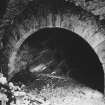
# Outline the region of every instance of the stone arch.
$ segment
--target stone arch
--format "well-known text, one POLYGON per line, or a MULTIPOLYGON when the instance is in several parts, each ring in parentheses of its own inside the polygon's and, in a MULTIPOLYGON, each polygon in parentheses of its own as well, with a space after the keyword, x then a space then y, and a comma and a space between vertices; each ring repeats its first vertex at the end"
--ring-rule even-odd
MULTIPOLYGON (((53 48, 54 49, 52 51, 56 49, 60 49, 56 51, 60 53, 62 52, 64 59, 66 59, 69 70, 71 70, 70 72, 73 77, 74 78, 78 81, 85 84, 85 85, 90 86, 90 87, 95 89, 95 88, 101 91, 103 91, 103 83, 102 85, 103 79, 103 73, 102 66, 99 60, 94 51, 85 40, 78 35, 68 30, 63 28, 57 28, 59 27, 55 28, 44 28, 40 29, 28 37, 23 43, 20 47, 19 49, 22 49, 22 46, 24 49, 24 45, 27 44, 33 49, 35 48, 35 50, 39 45, 38 41, 39 42, 42 43, 46 41, 48 41, 49 44, 45 46, 49 49, 53 48), (46 40, 50 38, 51 38, 50 41, 46 40), (64 47, 62 51, 62 46, 64 47), (55 45, 56 42, 58 44, 55 45), (57 37, 56 38, 56 39, 53 38, 57 37), (51 45, 50 46, 50 47, 47 46, 51 45), (35 42, 35 47, 34 45, 35 42), (38 46, 37 45, 38 43, 38 46)), ((22 51, 20 50, 19 50, 20 52, 22 51)), ((42 47, 41 44, 40 46, 42 47)), ((61 56, 60 54, 59 57, 61 56)), ((35 65, 34 63, 33 66, 35 65)), ((40 62, 41 64, 41 61, 40 62)), ((42 62, 43 64, 43 61, 42 62)))
MULTIPOLYGON (((26 39, 33 33, 38 31, 40 29, 49 27, 47 28, 54 28, 58 27, 59 28, 63 28, 71 31, 77 34, 87 42, 89 43, 89 44, 93 49, 98 56, 100 60, 100 61, 102 64, 104 70, 105 66, 105 62, 104 55, 105 57, 104 53, 105 37, 105 30, 104 28, 100 29, 100 27, 98 25, 97 21, 92 16, 92 19, 88 20, 86 22, 79 20, 77 16, 73 15, 74 16, 71 16, 64 14, 64 20, 62 21, 60 16, 59 14, 55 15, 55 21, 53 26, 52 19, 54 14, 49 13, 47 18, 46 22, 45 21, 42 17, 41 20, 42 23, 40 23, 42 25, 37 27, 37 25, 38 23, 36 23, 38 19, 34 17, 31 18, 31 20, 28 20, 24 21, 24 24, 32 24, 30 28, 28 27, 28 32, 25 28, 21 23, 18 27, 16 26, 15 28, 18 28, 15 30, 13 30, 14 34, 12 34, 14 38, 14 35, 17 35, 16 32, 18 30, 19 32, 18 36, 19 35, 21 36, 20 40, 16 41, 14 46, 15 50, 19 48, 24 41, 26 39), (47 24, 46 24, 47 21, 49 23, 47 24), (44 21, 45 23, 43 23, 44 21), (28 22, 30 23, 27 23, 28 22)), ((68 13, 69 15, 69 12, 68 13)))
MULTIPOLYGON (((12 53, 10 50, 9 57, 9 68, 13 70, 12 71, 14 70, 13 65, 14 65, 15 57, 17 53, 16 53, 19 48, 24 41, 33 33, 39 30, 40 29, 47 27, 53 28, 56 27, 63 28, 72 31, 77 34, 85 40, 86 40, 96 53, 98 56, 102 64, 104 71, 105 69, 105 59, 104 61, 105 55, 104 51, 105 47, 104 48, 105 40, 105 30, 101 25, 99 21, 90 13, 89 13, 78 7, 76 7, 72 4, 71 6, 71 4, 67 6, 61 5, 65 7, 65 8, 62 12, 62 9, 53 10, 53 9, 48 7, 44 4, 43 6, 39 7, 35 7, 34 11, 33 12, 31 8, 27 8, 22 14, 19 14, 19 16, 17 16, 14 22, 11 26, 12 27, 10 30, 10 27, 7 31, 9 30, 9 33, 11 30, 11 38, 8 38, 10 43, 10 47, 12 48, 12 53), (27 14, 27 10, 28 12, 30 14, 27 14), (10 41, 13 40, 15 41, 10 41), (18 30, 18 34, 17 32, 18 30), (17 37, 18 36, 20 37, 17 37)), ((29 4, 32 5, 34 4, 29 4)))

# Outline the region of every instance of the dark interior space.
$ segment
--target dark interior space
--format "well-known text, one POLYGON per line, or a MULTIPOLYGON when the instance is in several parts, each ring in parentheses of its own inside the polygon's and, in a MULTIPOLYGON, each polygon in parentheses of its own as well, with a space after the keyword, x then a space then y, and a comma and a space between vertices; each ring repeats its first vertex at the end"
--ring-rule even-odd
POLYGON ((0 18, 2 18, 6 11, 6 10, 8 4, 8 0, 0 0, 0 18))
MULTIPOLYGON (((62 73, 66 74, 69 70, 70 71, 69 74, 70 78, 72 78, 81 83, 92 88, 101 91, 99 92, 104 92, 104 74, 103 69, 98 57, 94 51, 87 42, 78 35, 68 30, 59 28, 44 28, 46 29, 41 29, 38 31, 34 33, 26 39, 22 45, 19 50, 21 51, 23 47, 23 45, 28 43, 31 49, 36 49, 34 53, 33 52, 34 56, 32 65, 40 64, 42 62, 48 62, 53 59, 54 59, 54 63, 50 66, 48 70, 54 69, 61 60, 65 60, 66 64, 66 66, 65 67, 63 63, 61 66, 62 70, 62 73), (37 58, 40 59, 36 61, 35 58, 44 49, 49 49, 51 52, 46 53, 46 55, 41 55, 42 58, 37 58)), ((27 76, 31 82, 32 80, 31 72, 30 75, 28 69, 30 68, 31 64, 27 66, 27 70, 20 71, 19 73, 15 74, 15 76, 11 79, 13 80, 17 80, 21 81, 26 82, 28 81, 27 76), (28 73, 25 73, 26 72, 28 73), (22 76, 23 75, 25 76, 22 76)), ((41 73, 47 73, 45 72, 47 71, 43 72, 41 73)))

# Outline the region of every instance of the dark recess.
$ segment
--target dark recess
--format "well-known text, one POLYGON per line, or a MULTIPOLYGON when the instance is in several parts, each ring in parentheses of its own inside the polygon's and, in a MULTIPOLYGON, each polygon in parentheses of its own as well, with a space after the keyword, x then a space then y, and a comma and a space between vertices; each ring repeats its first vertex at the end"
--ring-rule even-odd
MULTIPOLYGON (((45 47, 54 50, 56 49, 56 52, 61 55, 56 59, 59 59, 59 57, 66 59, 66 62, 69 68, 70 72, 70 77, 73 78, 79 82, 85 84, 85 85, 97 90, 104 92, 104 74, 102 66, 99 60, 97 55, 96 54, 90 46, 86 41, 76 34, 70 31, 64 29, 56 28, 44 28, 46 29, 42 29, 37 32, 33 34, 28 38, 27 38, 23 44, 24 44, 27 42, 33 48, 38 48, 38 46, 40 50, 41 47, 40 46, 42 43, 48 42, 43 46, 45 47)), ((27 82, 27 73, 24 75, 24 72, 23 74, 24 76, 19 76, 19 80, 21 80, 25 82, 27 82), (26 74, 26 78, 25 77, 25 76, 26 74), (21 77, 23 78, 20 78, 21 77)), ((64 73, 68 71, 64 70, 63 70, 64 73)), ((19 74, 20 73, 17 74, 17 78, 19 74)))
POLYGON ((0 0, 0 18, 2 18, 6 11, 6 10, 8 4, 8 0, 0 0))

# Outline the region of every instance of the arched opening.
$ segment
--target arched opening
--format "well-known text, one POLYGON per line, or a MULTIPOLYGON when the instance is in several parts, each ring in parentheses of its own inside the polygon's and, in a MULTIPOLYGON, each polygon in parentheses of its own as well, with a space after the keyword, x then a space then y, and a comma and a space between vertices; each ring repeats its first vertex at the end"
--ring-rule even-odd
POLYGON ((30 81, 31 81, 33 72, 32 73, 31 68, 33 68, 41 64, 43 64, 47 65, 47 69, 37 73, 48 73, 50 74, 55 71, 57 75, 64 76, 66 77, 67 75, 71 78, 72 78, 81 83, 94 89, 98 90, 102 92, 104 91, 104 74, 102 66, 96 54, 90 46, 86 41, 76 34, 72 32, 65 29, 59 28, 43 28, 45 29, 41 29, 38 31, 29 36, 23 43, 20 48, 18 52, 18 57, 16 58, 19 58, 21 54, 23 54, 21 60, 21 61, 25 61, 26 65, 24 67, 23 64, 18 64, 19 60, 17 61, 16 65, 22 65, 21 67, 19 66, 20 72, 16 74, 15 75, 12 79, 16 81, 17 80, 21 81, 25 83, 27 82, 27 76, 30 81), (29 75, 30 72, 30 77, 29 75), (25 55, 26 53, 26 57, 25 55), (60 67, 60 71, 59 69, 60 67))

